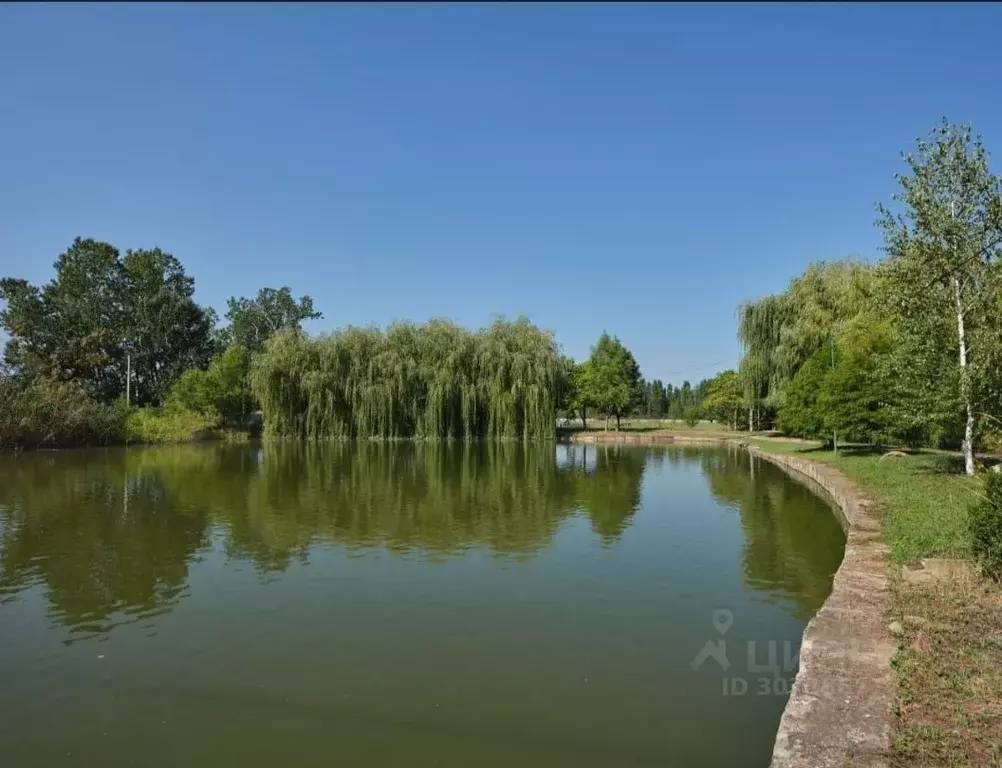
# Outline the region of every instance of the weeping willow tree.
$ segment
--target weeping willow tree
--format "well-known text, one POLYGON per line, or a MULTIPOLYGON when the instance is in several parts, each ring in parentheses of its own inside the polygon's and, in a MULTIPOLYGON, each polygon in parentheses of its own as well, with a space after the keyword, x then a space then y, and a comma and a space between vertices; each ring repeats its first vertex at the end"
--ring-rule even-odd
POLYGON ((396 323, 385 329, 350 327, 313 339, 294 331, 276 333, 254 361, 251 377, 252 389, 262 406, 266 434, 307 438, 391 438, 462 439, 510 437, 527 439, 548 438, 554 436, 557 399, 563 370, 553 336, 521 318, 513 322, 502 319, 475 333, 443 320, 432 320, 424 324, 396 323))
POLYGON ((819 350, 835 344, 839 334, 871 309, 875 275, 873 266, 847 258, 841 261, 812 263, 804 273, 794 278, 783 292, 741 305, 739 309, 738 335, 743 347, 740 373, 744 396, 749 408, 749 424, 751 429, 756 411, 762 408, 778 408, 783 405, 785 388, 804 364, 819 350))
POLYGON ((775 351, 779 343, 782 326, 787 313, 786 303, 782 295, 772 295, 755 302, 745 302, 739 309, 738 337, 744 348, 739 370, 748 410, 749 431, 753 431, 755 426, 755 414, 768 400, 776 374, 775 351))
POLYGON ((828 346, 850 322, 868 310, 872 302, 875 282, 875 270, 872 265, 851 259, 812 263, 805 272, 792 280, 783 295, 787 310, 779 335, 779 341, 774 353, 777 382, 780 390, 818 350, 828 346))

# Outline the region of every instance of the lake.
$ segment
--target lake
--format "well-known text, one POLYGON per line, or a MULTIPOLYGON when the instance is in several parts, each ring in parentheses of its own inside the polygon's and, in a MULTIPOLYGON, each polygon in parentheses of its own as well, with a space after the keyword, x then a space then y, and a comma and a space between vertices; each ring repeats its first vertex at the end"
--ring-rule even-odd
POLYGON ((28 453, 0 458, 0 751, 5 766, 32 766, 503 766, 507 767, 766 766, 795 668, 802 630, 827 597, 843 554, 844 533, 827 504, 772 465, 735 447, 476 444, 308 444, 262 443, 28 453))

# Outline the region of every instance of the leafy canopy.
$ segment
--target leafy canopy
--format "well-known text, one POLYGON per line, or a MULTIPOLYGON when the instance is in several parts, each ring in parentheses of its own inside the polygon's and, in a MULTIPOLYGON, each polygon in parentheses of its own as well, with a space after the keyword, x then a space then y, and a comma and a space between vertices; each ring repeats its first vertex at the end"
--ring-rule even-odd
POLYGON ((5 304, 0 321, 9 338, 3 355, 10 370, 30 379, 41 376, 57 381, 73 381, 98 400, 109 402, 125 393, 126 355, 131 356, 133 403, 158 404, 179 375, 190 366, 205 366, 212 352, 211 332, 215 322, 215 313, 194 303, 194 283, 177 259, 159 249, 127 251, 124 257, 109 243, 77 238, 55 262, 55 278, 39 288, 19 278, 0 279, 0 298, 5 304))
POLYGON ((314 309, 313 301, 310 296, 304 295, 298 299, 294 299, 288 286, 277 289, 261 288, 254 299, 232 297, 227 301, 228 308, 225 316, 230 324, 225 337, 226 342, 244 347, 253 354, 262 350, 265 342, 271 335, 280 330, 300 330, 302 321, 323 318, 322 313, 314 309))
POLYGON ((641 379, 640 369, 633 355, 620 341, 617 337, 603 333, 592 350, 587 365, 584 381, 585 398, 601 412, 618 418, 627 415, 642 402, 643 392, 640 385, 641 379))

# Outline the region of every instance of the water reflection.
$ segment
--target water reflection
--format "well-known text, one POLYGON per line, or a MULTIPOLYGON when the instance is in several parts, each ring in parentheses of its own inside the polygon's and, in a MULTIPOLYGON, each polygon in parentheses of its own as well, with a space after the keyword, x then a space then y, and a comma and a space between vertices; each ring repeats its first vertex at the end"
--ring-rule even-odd
POLYGON ((188 565, 196 551, 207 545, 209 518, 205 511, 178 506, 170 490, 151 477, 129 474, 122 465, 93 459, 89 454, 76 452, 63 454, 37 454, 3 462, 0 472, 0 601, 8 601, 30 585, 45 584, 51 617, 83 636, 106 632, 118 624, 148 619, 167 610, 178 601, 187 583, 188 565))
POLYGON ((625 531, 641 502, 641 483, 647 461, 663 457, 663 449, 649 453, 610 446, 589 446, 582 444, 567 446, 569 466, 578 470, 574 477, 577 504, 587 512, 594 532, 599 536, 604 546, 611 546, 625 531))
POLYGON ((774 470, 753 472, 747 454, 681 448, 645 450, 615 446, 528 446, 515 443, 443 444, 309 444, 280 442, 240 446, 194 446, 30 454, 0 459, 0 601, 10 601, 32 586, 44 588, 52 619, 72 629, 73 638, 106 632, 120 623, 144 620, 171 609, 183 595, 192 561, 213 547, 266 573, 283 572, 294 562, 307 560, 316 545, 337 546, 356 551, 377 548, 430 560, 446 559, 474 548, 522 560, 551 545, 559 526, 571 516, 585 515, 601 546, 613 547, 631 524, 641 502, 644 472, 690 465, 701 469, 714 496, 738 507, 745 538, 743 564, 747 582, 767 592, 792 598, 801 614, 814 611, 827 594, 842 551, 797 516, 807 492, 774 470))
POLYGON ((789 604, 799 618, 806 620, 819 609, 830 592, 833 577, 841 562, 843 534, 832 512, 817 505, 813 492, 802 484, 793 482, 776 466, 736 447, 732 447, 726 452, 703 453, 699 458, 711 492, 715 497, 732 505, 739 510, 743 534, 742 565, 747 583, 769 598, 788 601, 792 594, 798 597, 789 604))

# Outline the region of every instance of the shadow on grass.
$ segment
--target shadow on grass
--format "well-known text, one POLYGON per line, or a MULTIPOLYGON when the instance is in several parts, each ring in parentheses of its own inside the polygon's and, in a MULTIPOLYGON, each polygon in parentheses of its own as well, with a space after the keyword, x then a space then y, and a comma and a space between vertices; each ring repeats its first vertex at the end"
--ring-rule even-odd
MULTIPOLYGON (((840 444, 838 448, 838 454, 842 456, 859 457, 878 455, 885 453, 887 449, 883 447, 863 444, 840 444)), ((832 446, 830 443, 806 446, 799 450, 800 453, 832 453, 832 446)))
POLYGON ((920 474, 934 474, 939 475, 944 474, 957 475, 965 473, 965 466, 963 456, 945 455, 931 455, 927 466, 918 468, 916 472, 920 474))
MULTIPOLYGON (((917 472, 925 474, 938 474, 961 475, 967 474, 963 455, 944 454, 931 454, 928 466, 918 469, 917 472)), ((987 467, 994 467, 1000 464, 1000 458, 993 456, 977 456, 977 462, 987 467)))

